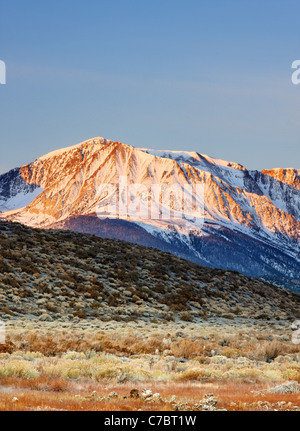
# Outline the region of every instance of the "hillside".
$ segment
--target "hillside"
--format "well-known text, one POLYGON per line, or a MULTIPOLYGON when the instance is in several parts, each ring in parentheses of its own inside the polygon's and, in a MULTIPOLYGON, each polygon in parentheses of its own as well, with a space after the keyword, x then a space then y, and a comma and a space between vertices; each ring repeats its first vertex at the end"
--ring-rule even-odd
POLYGON ((82 319, 125 322, 134 321, 157 322, 177 321, 194 322, 210 319, 251 320, 291 321, 300 316, 300 296, 296 294, 235 272, 203 267, 168 253, 122 241, 109 239, 67 231, 34 229, 10 222, 0 222, 0 319, 24 318, 45 321, 59 320, 66 321, 82 319))

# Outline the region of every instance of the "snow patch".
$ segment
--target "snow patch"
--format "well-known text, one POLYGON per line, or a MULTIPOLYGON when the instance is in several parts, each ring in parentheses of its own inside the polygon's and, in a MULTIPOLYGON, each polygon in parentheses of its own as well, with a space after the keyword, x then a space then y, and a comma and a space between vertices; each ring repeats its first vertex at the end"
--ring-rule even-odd
POLYGON ((20 209, 29 205, 37 196, 43 192, 43 189, 38 187, 33 191, 29 192, 23 191, 20 192, 14 196, 5 200, 0 198, 0 212, 9 211, 17 209, 20 209))

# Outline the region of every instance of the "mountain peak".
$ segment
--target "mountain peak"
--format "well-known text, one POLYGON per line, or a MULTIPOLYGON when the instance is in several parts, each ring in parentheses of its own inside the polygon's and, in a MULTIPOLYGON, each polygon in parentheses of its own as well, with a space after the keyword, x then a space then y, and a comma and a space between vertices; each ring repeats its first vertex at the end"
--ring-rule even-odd
MULTIPOLYGON (((162 150, 139 148, 100 137, 96 137, 82 142, 76 145, 51 152, 24 166, 0 177, 0 204, 1 218, 19 222, 34 227, 62 227, 77 230, 83 224, 90 233, 103 232, 106 221, 96 217, 100 205, 107 219, 116 220, 112 225, 112 235, 126 235, 123 239, 144 238, 158 246, 184 251, 184 256, 202 263, 216 264, 215 256, 205 253, 206 242, 217 240, 215 244, 223 243, 224 251, 230 242, 230 250, 226 259, 239 259, 244 252, 239 245, 242 241, 245 245, 245 251, 251 256, 243 257, 243 261, 226 268, 239 270, 243 269, 249 274, 283 272, 296 279, 300 262, 300 183, 299 172, 295 170, 249 171, 241 165, 210 157, 197 152, 162 150), (189 210, 174 199, 170 208, 170 192, 162 190, 157 209, 159 215, 156 219, 149 217, 149 206, 154 200, 151 190, 152 184, 158 185, 161 189, 170 188, 175 184, 184 190, 202 185, 204 192, 202 199, 204 203, 203 214, 192 222, 192 227, 184 228, 185 219, 189 219, 189 210), (126 177, 129 185, 142 186, 145 198, 132 212, 127 211, 120 224, 116 214, 105 210, 105 206, 115 201, 115 195, 102 195, 97 192, 109 184, 119 194, 119 177, 126 177), (260 249, 263 243, 269 254, 265 260, 261 250, 255 263, 255 248, 260 249), (180 220, 171 217, 170 210, 184 213, 180 220), (163 219, 159 216, 168 208, 169 219, 163 219), (123 225, 125 221, 132 224, 130 228, 123 225), (250 265, 255 272, 249 272, 250 265)), ((221 258, 217 266, 225 267, 221 258)))
POLYGON ((70 152, 74 150, 79 150, 86 147, 90 149, 90 148, 94 148, 96 146, 101 146, 113 143, 113 141, 105 139, 106 138, 101 137, 97 137, 95 138, 89 139, 75 145, 55 150, 48 153, 35 160, 38 161, 43 161, 50 158, 55 157, 60 157, 66 153, 70 152))

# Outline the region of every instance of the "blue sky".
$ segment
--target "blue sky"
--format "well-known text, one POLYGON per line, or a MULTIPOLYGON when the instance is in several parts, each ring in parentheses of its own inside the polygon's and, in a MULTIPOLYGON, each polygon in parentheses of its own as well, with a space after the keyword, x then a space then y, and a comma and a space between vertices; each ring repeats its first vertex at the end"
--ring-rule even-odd
POLYGON ((180 149, 196 151, 216 157, 239 162, 252 169, 280 167, 300 167, 300 86, 291 84, 292 62, 300 57, 299 0, 144 0, 64 0, 47 2, 38 0, 0 0, 0 58, 7 64, 7 85, 0 85, 0 135, 1 149, 0 172, 29 162, 49 151, 75 144, 91 137, 100 136, 137 146, 166 149, 180 149))

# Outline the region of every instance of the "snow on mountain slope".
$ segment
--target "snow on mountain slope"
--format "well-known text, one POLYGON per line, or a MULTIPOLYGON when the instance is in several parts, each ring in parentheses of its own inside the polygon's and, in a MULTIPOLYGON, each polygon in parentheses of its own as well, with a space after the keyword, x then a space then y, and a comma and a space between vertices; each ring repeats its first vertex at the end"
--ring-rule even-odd
POLYGON ((272 170, 264 170, 261 172, 249 172, 262 191, 264 195, 268 196, 268 197, 276 207, 294 216, 299 220, 300 208, 300 171, 295 169, 276 169, 272 170))
POLYGON ((194 166, 200 167, 204 168, 207 163, 211 165, 219 166, 225 168, 229 168, 243 170, 247 170, 243 166, 236 163, 226 161, 219 159, 213 158, 209 156, 195 152, 183 151, 161 150, 155 150, 144 148, 137 148, 137 150, 140 150, 149 154, 152 154, 159 157, 174 159, 174 160, 179 161, 185 162, 194 166))
POLYGON ((26 206, 36 198, 43 190, 43 189, 39 187, 34 184, 28 184, 22 177, 20 169, 17 168, 7 173, 0 176, 0 212, 21 208, 26 206))
MULTIPOLYGON (((214 265, 214 259, 203 251, 209 242, 216 247, 223 241, 241 254, 235 238, 240 238, 245 246, 249 243, 249 252, 255 255, 255 247, 263 251, 261 244, 265 245, 266 250, 272 249, 277 258, 272 259, 272 252, 267 259, 261 251, 256 257, 255 270, 258 275, 277 273, 296 278, 300 277, 300 176, 298 170, 249 171, 241 165, 217 159, 195 152, 163 151, 138 148, 96 137, 77 145, 52 152, 25 166, 0 176, 0 204, 1 218, 20 222, 35 227, 67 226, 70 219, 76 230, 76 219, 94 216, 103 210, 103 219, 97 219, 100 226, 107 219, 117 218, 109 209, 120 191, 119 179, 125 176, 129 185, 140 184, 140 207, 134 208, 134 201, 128 200, 134 210, 120 218, 131 223, 131 231, 136 226, 137 238, 147 238, 140 232, 145 231, 149 242, 149 235, 168 248, 181 251, 184 255, 214 265), (171 211, 177 214, 184 210, 183 218, 149 218, 149 204, 155 202, 151 187, 154 183, 162 187, 161 203, 155 208, 163 214, 168 210, 169 192, 165 187, 179 186, 181 190, 202 184, 204 192, 204 208, 199 217, 187 223, 186 218, 190 219, 190 213, 177 198, 171 201, 171 211), (113 185, 114 192, 101 192, 107 185, 113 185), (290 270, 285 259, 293 261, 290 270)), ((238 262, 239 257, 230 250, 231 255, 223 256, 225 266, 230 268, 230 260, 238 262)), ((191 198, 194 203, 198 198, 192 193, 191 198)))

